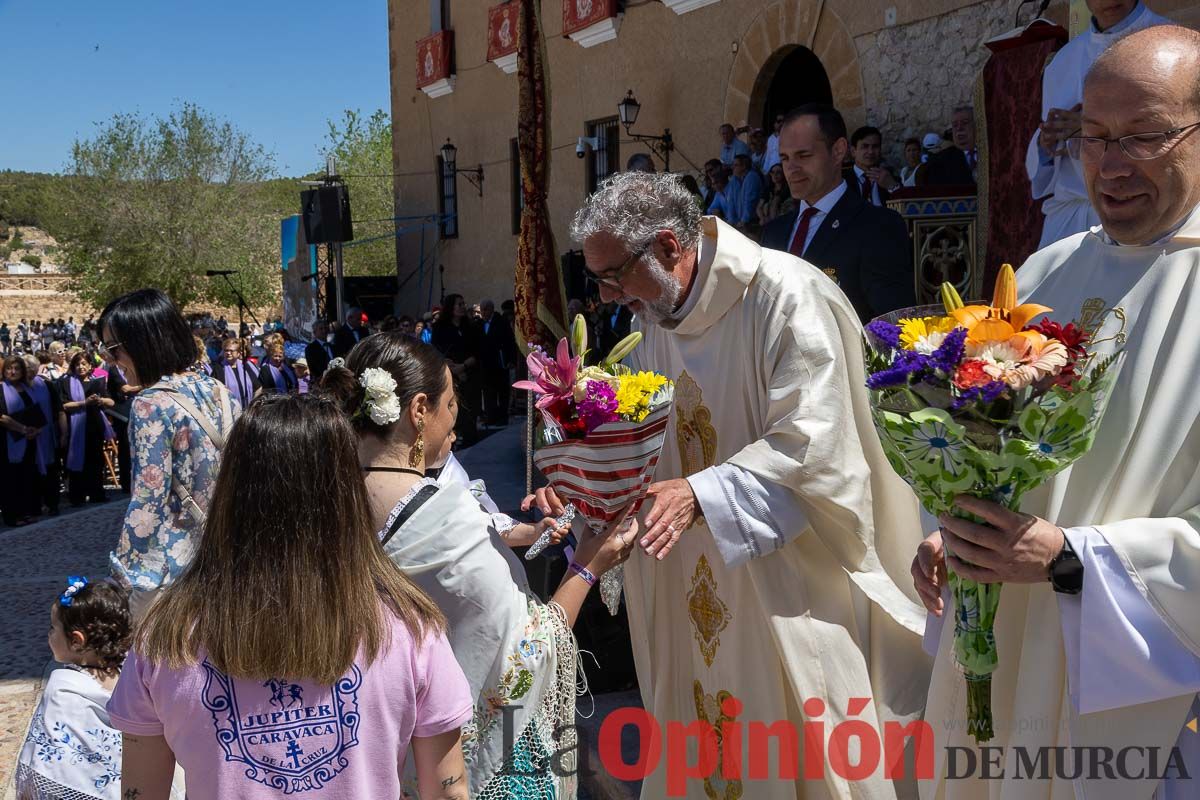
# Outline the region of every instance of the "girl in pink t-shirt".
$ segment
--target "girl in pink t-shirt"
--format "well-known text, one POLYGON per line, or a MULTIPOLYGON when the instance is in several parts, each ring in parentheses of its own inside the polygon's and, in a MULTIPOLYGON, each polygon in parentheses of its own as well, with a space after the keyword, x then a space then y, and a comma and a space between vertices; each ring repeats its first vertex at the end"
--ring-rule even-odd
POLYGON ((167 797, 175 760, 184 768, 189 800, 280 797, 397 798, 410 742, 422 800, 468 797, 459 728, 472 717, 473 696, 446 640, 444 619, 434 603, 389 562, 371 528, 371 513, 350 425, 332 403, 306 395, 274 395, 257 400, 235 425, 227 443, 203 535, 187 572, 163 591, 140 626, 108 707, 113 726, 124 733, 122 796, 148 800, 167 797))

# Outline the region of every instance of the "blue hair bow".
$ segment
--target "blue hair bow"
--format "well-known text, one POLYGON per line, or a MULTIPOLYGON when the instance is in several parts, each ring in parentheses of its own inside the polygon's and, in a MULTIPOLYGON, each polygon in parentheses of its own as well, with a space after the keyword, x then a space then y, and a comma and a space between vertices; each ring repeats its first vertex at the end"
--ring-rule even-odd
POLYGON ((74 597, 77 593, 89 583, 88 578, 81 576, 68 576, 67 581, 68 585, 65 591, 60 595, 59 602, 61 606, 68 607, 72 605, 74 597))

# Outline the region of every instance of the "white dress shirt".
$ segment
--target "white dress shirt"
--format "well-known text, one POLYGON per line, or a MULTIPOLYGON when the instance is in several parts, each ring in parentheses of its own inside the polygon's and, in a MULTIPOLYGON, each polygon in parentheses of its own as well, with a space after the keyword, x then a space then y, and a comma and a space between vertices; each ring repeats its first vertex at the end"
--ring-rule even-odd
MULTIPOLYGON (((802 252, 806 252, 814 237, 824 220, 844 194, 848 186, 845 180, 840 180, 835 188, 812 205, 816 207, 818 212, 811 218, 802 252)), ((788 240, 790 253, 790 246, 795 236, 804 212, 811 205, 806 201, 800 201, 797 217, 788 240)))

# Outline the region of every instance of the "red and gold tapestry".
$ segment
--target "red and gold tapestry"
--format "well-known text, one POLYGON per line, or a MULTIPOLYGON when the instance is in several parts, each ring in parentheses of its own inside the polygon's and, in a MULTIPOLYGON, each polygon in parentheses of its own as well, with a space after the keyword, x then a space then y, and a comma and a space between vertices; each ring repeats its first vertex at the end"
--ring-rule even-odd
POLYGON ((520 222, 515 280, 516 332, 521 345, 538 344, 550 350, 566 333, 564 288, 547 206, 550 160, 549 110, 544 43, 540 17, 540 0, 518 0, 519 12, 518 39, 518 81, 519 85, 518 142, 523 204, 520 222))

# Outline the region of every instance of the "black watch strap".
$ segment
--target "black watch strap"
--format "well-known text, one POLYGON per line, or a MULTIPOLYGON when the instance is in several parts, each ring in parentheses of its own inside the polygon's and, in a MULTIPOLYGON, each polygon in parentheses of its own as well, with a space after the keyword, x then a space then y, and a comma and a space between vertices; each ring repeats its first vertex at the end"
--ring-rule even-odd
POLYGON ((1049 579, 1055 592, 1072 595, 1079 594, 1083 589, 1084 570, 1083 565, 1068 539, 1064 535, 1064 544, 1062 550, 1051 562, 1049 568, 1049 579))

